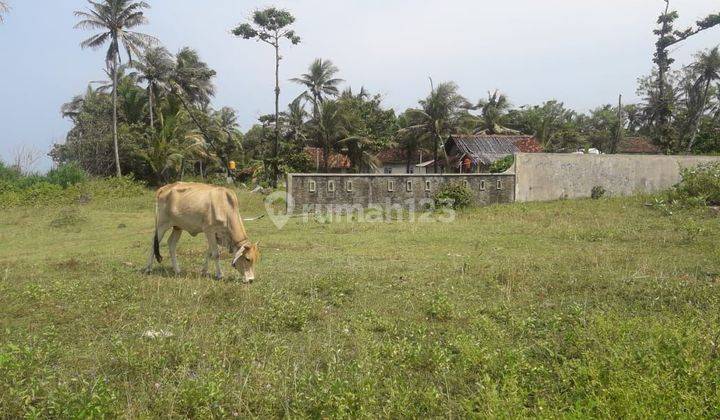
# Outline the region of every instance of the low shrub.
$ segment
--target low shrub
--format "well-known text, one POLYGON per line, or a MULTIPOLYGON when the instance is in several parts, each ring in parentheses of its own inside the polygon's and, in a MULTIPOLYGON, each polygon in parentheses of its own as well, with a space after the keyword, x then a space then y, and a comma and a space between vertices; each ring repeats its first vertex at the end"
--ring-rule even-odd
POLYGON ((708 206, 715 206, 720 205, 720 163, 713 163, 691 168, 686 168, 681 171, 681 182, 669 191, 666 195, 668 201, 687 207, 708 206))
POLYGON ((441 207, 447 207, 457 209, 467 207, 472 205, 473 195, 470 189, 463 183, 454 181, 442 186, 434 198, 436 206, 441 207))
POLYGON ((489 168, 489 173, 503 173, 507 171, 511 168, 514 163, 514 155, 509 155, 492 163, 489 168))
POLYGON ((604 187, 597 185, 599 186, 594 186, 591 191, 591 198, 596 200, 601 198, 605 196, 606 192, 606 191, 604 187))
POLYGON ((87 177, 85 172, 77 165, 73 163, 62 165, 48 172, 46 176, 48 182, 58 185, 64 188, 68 188, 69 186, 78 184, 86 180, 87 177))

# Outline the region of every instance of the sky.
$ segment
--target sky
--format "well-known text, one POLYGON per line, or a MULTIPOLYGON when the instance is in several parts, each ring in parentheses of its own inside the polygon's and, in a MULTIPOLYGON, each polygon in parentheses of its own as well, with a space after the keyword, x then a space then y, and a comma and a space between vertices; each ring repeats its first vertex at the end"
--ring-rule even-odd
MULTIPOLYGON (((384 104, 401 112, 429 93, 429 76, 436 82, 455 81, 465 97, 474 102, 496 88, 507 94, 514 105, 536 104, 554 98, 581 112, 602 104, 615 103, 620 93, 628 103, 636 100, 636 79, 651 72, 655 22, 665 3, 659 0, 279 0, 272 3, 249 0, 147 0, 153 7, 146 13, 151 22, 141 30, 158 38, 171 52, 190 45, 217 71, 215 107, 229 106, 237 110, 242 131, 247 130, 260 115, 273 112, 274 64, 270 46, 233 37, 229 30, 248 19, 254 9, 274 5, 290 10, 296 17, 295 31, 304 39, 299 46, 283 45, 281 68, 282 104, 287 104, 303 90, 287 80, 304 72, 314 58, 331 59, 339 68, 346 85, 384 95, 384 104)), ((72 11, 86 8, 86 0, 6 0, 13 9, 0 26, 0 159, 10 162, 21 146, 46 153, 54 143, 62 142, 71 124, 60 116, 60 106, 85 90, 89 81, 104 79, 104 50, 82 50, 78 45, 92 33, 72 28, 76 21, 72 11)), ((671 53, 678 65, 689 63, 696 52, 720 44, 720 29, 712 29, 682 44, 671 53)), ((673 7, 681 14, 677 27, 684 27, 718 8, 718 0, 674 0, 673 7)), ((52 163, 47 157, 37 163, 37 170, 47 169, 52 163)))

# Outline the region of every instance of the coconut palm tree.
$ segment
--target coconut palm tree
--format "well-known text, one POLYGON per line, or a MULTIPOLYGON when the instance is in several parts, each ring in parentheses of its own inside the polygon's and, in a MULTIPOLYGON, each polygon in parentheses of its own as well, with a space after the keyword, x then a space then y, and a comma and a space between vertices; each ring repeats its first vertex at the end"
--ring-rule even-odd
POLYGON ((288 105, 288 109, 281 114, 281 120, 285 126, 286 138, 298 151, 304 146, 307 141, 306 128, 306 122, 308 115, 304 105, 304 97, 298 97, 288 105))
POLYGON ((150 122, 153 129, 155 126, 155 108, 158 96, 160 92, 168 90, 168 82, 175 66, 174 58, 165 48, 159 46, 146 49, 138 59, 133 63, 132 67, 137 71, 131 74, 138 82, 147 84, 147 92, 150 122))
POLYGON ((477 109, 481 110, 481 117, 483 124, 483 128, 477 132, 488 134, 519 134, 519 132, 502 126, 503 118, 512 107, 506 95, 501 93, 497 89, 493 92, 488 92, 488 98, 485 100, 481 99, 473 109, 477 109))
POLYGON ((458 86, 453 82, 440 83, 436 88, 431 86, 431 93, 426 99, 419 101, 421 108, 408 110, 407 114, 415 124, 400 131, 410 134, 415 135, 429 143, 432 147, 434 160, 434 172, 438 173, 438 155, 441 148, 445 155, 445 159, 449 167, 449 159, 443 146, 445 140, 456 130, 462 110, 469 107, 467 100, 458 93, 458 86))
POLYGON ((0 23, 3 23, 4 21, 4 17, 3 15, 9 12, 10 8, 7 4, 8 3, 4 2, 0 1, 0 23))
POLYGON ((704 113, 708 106, 711 87, 714 82, 720 79, 720 47, 715 47, 709 51, 699 54, 695 63, 691 65, 691 69, 696 73, 697 77, 692 89, 698 99, 698 103, 693 114, 689 132, 691 136, 687 146, 687 152, 691 152, 696 140, 700 122, 704 113))
POLYGON ((344 110, 338 102, 333 100, 323 102, 319 105, 317 117, 311 122, 310 127, 311 135, 316 144, 323 150, 323 168, 325 173, 329 172, 329 158, 332 151, 338 148, 340 142, 348 138, 350 134, 349 119, 344 110))
POLYGON ((76 29, 83 29, 98 30, 99 32, 81 43, 82 48, 98 49, 104 45, 109 44, 105 59, 107 67, 111 69, 113 77, 113 136, 116 172, 118 177, 122 176, 119 157, 117 123, 117 89, 118 67, 121 60, 121 46, 126 52, 131 63, 133 55, 138 56, 141 48, 154 41, 153 37, 131 30, 148 22, 143 12, 149 5, 143 1, 139 2, 131 2, 131 0, 104 0, 96 2, 88 0, 90 7, 85 11, 76 11, 75 16, 81 19, 75 26, 76 29))
POLYGON ((371 149, 374 143, 372 139, 364 136, 351 136, 337 142, 338 147, 347 155, 355 172, 359 173, 366 169, 372 172, 380 165, 379 159, 373 154, 371 149))
POLYGON ((338 87, 344 80, 334 77, 340 70, 329 60, 325 60, 318 58, 308 67, 308 73, 303 74, 298 78, 291 79, 292 82, 305 86, 308 90, 304 93, 313 101, 314 110, 314 114, 317 115, 318 108, 322 104, 326 97, 336 97, 339 93, 338 87))
POLYGON ((156 181, 160 186, 168 181, 168 171, 173 170, 180 173, 186 160, 198 158, 204 158, 208 156, 203 139, 199 132, 190 129, 185 111, 180 111, 178 114, 165 118, 162 127, 153 132, 148 144, 138 154, 148 165, 155 175, 156 181))

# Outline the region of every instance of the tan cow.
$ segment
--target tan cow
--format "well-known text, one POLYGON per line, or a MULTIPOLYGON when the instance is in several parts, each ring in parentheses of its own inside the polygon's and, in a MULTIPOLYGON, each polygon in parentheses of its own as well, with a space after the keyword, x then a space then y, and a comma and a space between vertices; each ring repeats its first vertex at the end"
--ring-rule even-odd
POLYGON ((254 266, 260 257, 257 244, 250 243, 238 210, 238 200, 236 194, 230 190, 222 187, 196 183, 184 183, 180 182, 162 187, 156 192, 156 229, 145 272, 151 271, 154 259, 161 263, 160 243, 168 230, 173 229, 168 242, 173 269, 176 273, 180 272, 176 252, 178 242, 183 231, 187 231, 190 235, 195 236, 200 233, 204 233, 208 242, 208 246, 203 273, 207 275, 210 257, 215 261, 215 278, 222 279, 222 272, 220 268, 218 244, 227 246, 233 256, 232 266, 243 272, 245 282, 254 281, 254 266))

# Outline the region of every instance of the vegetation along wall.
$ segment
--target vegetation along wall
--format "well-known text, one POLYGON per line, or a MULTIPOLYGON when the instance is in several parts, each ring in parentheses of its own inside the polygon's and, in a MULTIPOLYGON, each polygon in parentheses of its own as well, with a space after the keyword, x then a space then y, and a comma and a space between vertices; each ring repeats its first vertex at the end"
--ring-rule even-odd
POLYGON ((609 195, 630 195, 640 193, 654 193, 671 187, 680 181, 680 173, 683 168, 695 167, 701 164, 720 161, 720 157, 702 156, 627 155, 533 154, 520 153, 516 157, 515 165, 516 183, 516 200, 521 202, 534 201, 545 201, 568 198, 579 198, 590 197, 593 187, 602 186, 609 195))
POLYGON ((409 174, 397 175, 375 174, 289 174, 288 179, 288 192, 294 200, 294 212, 299 213, 305 210, 321 210, 312 206, 323 206, 326 211, 327 206, 358 205, 364 207, 372 205, 399 205, 407 209, 414 205, 417 210, 431 202, 443 185, 453 182, 465 183, 472 193, 475 205, 486 205, 500 203, 510 203, 514 201, 515 185, 515 174, 449 174, 437 175, 431 174, 415 175, 409 174))

